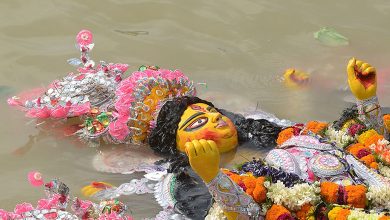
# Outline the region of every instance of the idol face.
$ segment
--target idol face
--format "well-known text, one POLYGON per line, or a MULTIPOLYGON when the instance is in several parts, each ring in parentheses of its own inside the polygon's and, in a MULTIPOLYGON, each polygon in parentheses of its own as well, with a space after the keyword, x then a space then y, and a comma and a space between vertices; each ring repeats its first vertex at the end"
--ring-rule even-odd
POLYGON ((177 149, 182 152, 185 152, 185 144, 193 140, 198 140, 202 139, 209 140, 213 140, 217 145, 220 153, 228 152, 229 151, 235 149, 238 143, 237 131, 233 123, 230 119, 218 112, 215 108, 203 103, 196 103, 188 106, 181 117, 178 128, 176 137, 177 149))

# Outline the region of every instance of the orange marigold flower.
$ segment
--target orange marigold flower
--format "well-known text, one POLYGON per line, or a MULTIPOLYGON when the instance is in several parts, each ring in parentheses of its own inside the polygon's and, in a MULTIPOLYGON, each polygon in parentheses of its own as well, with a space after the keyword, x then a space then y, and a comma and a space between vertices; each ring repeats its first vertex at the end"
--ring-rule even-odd
POLYGON ((252 176, 246 176, 248 177, 243 177, 243 182, 246 188, 248 189, 249 188, 253 188, 253 190, 256 186, 256 178, 252 176))
POLYGON ((371 154, 366 156, 365 156, 361 158, 360 157, 360 161, 364 163, 365 165, 369 167, 371 163, 376 162, 375 157, 371 154))
POLYGON ((301 209, 296 212, 296 217, 297 215, 298 220, 306 220, 309 213, 312 207, 312 205, 307 203, 308 204, 304 204, 301 208, 301 209))
POLYGON ((320 186, 321 190, 321 195, 326 202, 331 203, 337 203, 338 194, 338 190, 339 186, 337 184, 330 182, 322 182, 320 186))
POLYGON ((384 136, 377 134, 378 135, 373 135, 370 137, 368 137, 364 143, 366 147, 368 147, 373 144, 377 144, 378 141, 384 139, 384 136))
POLYGON ((355 143, 357 144, 353 144, 348 147, 347 150, 349 152, 355 156, 357 156, 359 151, 363 149, 367 149, 364 145, 360 143, 355 143))
POLYGON ((242 182, 242 177, 240 175, 236 174, 232 174, 229 176, 231 179, 232 180, 236 183, 239 184, 242 182))
POLYGON ((280 216, 285 215, 291 215, 291 213, 284 207, 283 206, 274 204, 275 205, 272 205, 270 209, 267 211, 266 215, 265 220, 277 220, 280 216))
POLYGON ((367 201, 366 195, 367 189, 365 186, 361 185, 352 185, 344 187, 346 192, 347 192, 347 204, 352 206, 356 208, 365 208, 367 201))
POLYGON ((245 192, 247 193, 245 194, 247 194, 253 198, 253 196, 254 188, 247 188, 245 192))
POLYGON ((310 121, 306 124, 306 128, 304 132, 303 133, 303 134, 307 134, 307 131, 310 131, 316 134, 318 134, 324 130, 328 125, 327 123, 315 121, 310 121))
POLYGON ((384 124, 388 132, 390 132, 390 114, 387 114, 383 116, 384 124))
POLYGON ((266 196, 267 190, 264 185, 265 179, 265 177, 258 177, 256 181, 256 186, 253 192, 253 196, 254 200, 258 203, 261 203, 265 201, 267 197, 266 196))
POLYGON ((374 135, 378 135, 378 133, 373 129, 369 129, 371 130, 366 131, 363 133, 359 135, 358 140, 359 143, 365 144, 366 140, 372 136, 374 135))
POLYGON ((378 219, 379 220, 390 220, 390 216, 383 216, 378 219))
POLYGON ((370 164, 370 168, 378 170, 379 167, 377 162, 373 162, 370 164))
POLYGON ((292 128, 288 128, 283 130, 279 133, 277 141, 278 146, 279 145, 281 145, 287 140, 294 136, 294 129, 292 128))

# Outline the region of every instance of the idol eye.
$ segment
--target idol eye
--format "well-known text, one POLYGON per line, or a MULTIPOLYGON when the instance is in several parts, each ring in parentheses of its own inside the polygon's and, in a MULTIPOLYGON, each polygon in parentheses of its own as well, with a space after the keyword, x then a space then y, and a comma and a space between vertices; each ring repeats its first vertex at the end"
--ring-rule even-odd
POLYGON ((214 108, 212 108, 208 111, 212 113, 217 113, 218 111, 214 108))
POLYGON ((186 128, 185 130, 188 131, 190 131, 201 127, 208 122, 208 118, 206 117, 202 117, 197 119, 193 122, 187 127, 186 128))

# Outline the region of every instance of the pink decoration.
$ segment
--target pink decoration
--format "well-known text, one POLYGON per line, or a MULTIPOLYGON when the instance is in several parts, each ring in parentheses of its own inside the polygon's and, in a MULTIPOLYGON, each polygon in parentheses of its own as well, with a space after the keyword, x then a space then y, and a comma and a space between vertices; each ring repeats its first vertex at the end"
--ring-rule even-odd
POLYGON ((5 219, 5 220, 9 219, 9 212, 6 211, 2 209, 0 209, 0 219, 5 219))
POLYGON ((116 110, 118 111, 120 115, 125 116, 125 115, 129 115, 129 111, 130 111, 129 107, 130 107, 132 102, 134 101, 133 97, 129 94, 130 95, 119 96, 118 100, 116 101, 115 106, 116 110))
POLYGON ((88 112, 91 108, 90 102, 86 102, 86 103, 71 106, 71 110, 70 108, 71 115, 75 116, 79 116, 84 114, 88 112))
POLYGON ((112 212, 109 214, 104 214, 99 216, 99 220, 133 220, 133 218, 129 216, 125 216, 123 217, 119 216, 116 212, 112 212))
POLYGON ((26 116, 32 118, 39 118, 44 119, 50 117, 51 113, 49 109, 45 106, 44 108, 34 108, 27 111, 26 116))
POLYGON ((70 106, 59 106, 57 107, 51 111, 51 116, 54 118, 66 118, 68 115, 69 109, 70 111, 70 106))
POLYGON ((77 43, 80 45, 85 46, 91 44, 93 41, 93 37, 92 33, 88 30, 82 30, 77 34, 76 39, 77 43))
POLYGON ((110 71, 114 71, 116 70, 120 72, 121 73, 122 73, 126 72, 129 67, 129 65, 127 64, 115 63, 117 64, 110 63, 108 66, 108 70, 110 71))
POLYGON ((109 126, 109 132, 111 136, 121 141, 125 140, 125 139, 130 132, 128 127, 124 119, 118 119, 118 120, 111 122, 109 126))
POLYGON ((8 105, 13 106, 20 106, 23 104, 17 99, 15 98, 17 97, 13 97, 8 99, 7 100, 8 105))
POLYGON ((26 212, 30 211, 34 209, 32 205, 29 203, 24 203, 20 204, 17 204, 14 209, 14 213, 20 215, 26 212))
POLYGON ((81 67, 77 69, 79 73, 89 73, 93 74, 97 72, 96 70, 91 67, 81 67))
MULTIPOLYGON (((167 84, 171 84, 173 80, 174 81, 178 82, 183 80, 189 82, 188 78, 181 72, 178 70, 173 71, 165 69, 160 69, 156 70, 152 69, 145 69, 147 70, 133 72, 131 76, 121 81, 116 90, 117 99, 115 103, 115 107, 120 117, 127 118, 128 115, 130 115, 130 108, 133 102, 141 97, 134 97, 135 91, 147 87, 148 79, 152 78, 159 82, 163 81, 167 84)), ((124 137, 128 135, 127 131, 123 130, 122 126, 118 126, 118 128, 112 128, 113 130, 110 129, 110 134, 112 132, 119 137, 124 137), (119 134, 117 130, 121 132, 119 134)), ((150 121, 150 126, 153 126, 154 121, 150 121)), ((183 95, 181 94, 175 94, 178 95, 183 95)))
POLYGON ((42 174, 40 172, 34 171, 32 171, 28 173, 28 180, 31 185, 36 186, 42 186, 44 182, 43 181, 42 174))
POLYGON ((54 194, 53 196, 47 199, 40 199, 37 203, 37 209, 39 210, 48 209, 57 208, 58 206, 61 195, 57 194, 54 194))

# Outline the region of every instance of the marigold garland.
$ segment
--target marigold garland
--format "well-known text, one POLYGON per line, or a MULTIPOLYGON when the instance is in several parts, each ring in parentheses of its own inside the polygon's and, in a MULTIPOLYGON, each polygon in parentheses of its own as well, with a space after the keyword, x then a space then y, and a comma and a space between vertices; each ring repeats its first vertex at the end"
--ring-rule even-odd
POLYGON ((222 171, 226 174, 238 185, 249 195, 258 203, 262 203, 266 201, 267 196, 266 195, 268 190, 264 187, 265 177, 259 177, 257 178, 250 174, 246 175, 239 175, 235 173, 231 172, 227 170, 222 171))
POLYGON ((383 116, 384 124, 388 132, 390 132, 390 114, 387 114, 383 116))
POLYGON ((347 204, 353 206, 351 207, 360 208, 365 208, 367 201, 366 195, 367 189, 365 186, 361 185, 351 185, 345 187, 345 191, 347 192, 347 204))
POLYGON ((364 149, 369 149, 367 148, 362 144, 360 143, 355 143, 357 144, 353 144, 348 147, 347 150, 349 152, 355 156, 357 156, 359 152, 360 151, 364 149))
POLYGON ((264 185, 265 179, 265 177, 258 177, 256 181, 256 186, 253 192, 253 197, 256 202, 259 203, 265 202, 267 197, 266 194, 267 194, 267 190, 264 185))
POLYGON ((310 131, 316 134, 320 134, 327 128, 328 124, 323 122, 314 121, 310 121, 306 124, 305 128, 306 128, 303 134, 307 134, 309 130, 310 131))
POLYGON ((338 191, 339 187, 337 184, 330 182, 322 182, 320 185, 321 191, 321 195, 326 202, 329 203, 337 203, 338 195, 338 191))
POLYGON ((374 135, 378 135, 378 133, 373 129, 369 129, 371 130, 368 130, 364 132, 358 136, 358 142, 362 144, 364 144, 368 138, 369 138, 374 135))
POLYGON ((277 139, 277 143, 279 146, 283 144, 283 143, 289 139, 294 136, 294 129, 290 127, 285 129, 280 132, 277 139))
POLYGON ((313 207, 311 204, 306 204, 302 206, 301 209, 296 212, 296 216, 298 219, 299 220, 307 220, 310 214, 314 214, 312 213, 313 207))
MULTIPOLYGON (((291 218, 292 219, 293 219, 290 212, 284 207, 283 206, 274 204, 274 205, 270 206, 272 207, 267 211, 266 215, 265 220, 278 220, 280 216, 287 215, 286 217, 290 216, 291 218)), ((286 218, 284 219, 289 219, 287 218, 286 218)))
POLYGON ((376 162, 375 157, 371 154, 368 155, 361 158, 360 157, 360 161, 364 163, 366 166, 370 167, 371 163, 372 163, 376 162))
POLYGON ((377 134, 375 135, 373 135, 369 137, 365 140, 364 145, 367 147, 371 146, 373 144, 377 144, 378 141, 384 139, 384 136, 377 134))

